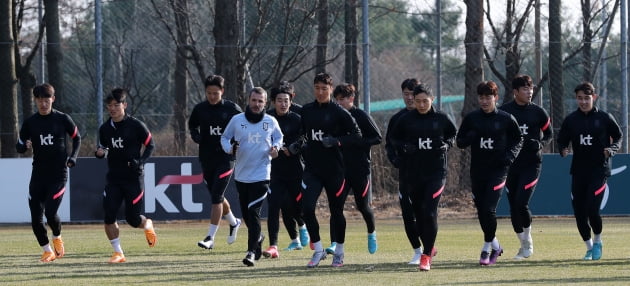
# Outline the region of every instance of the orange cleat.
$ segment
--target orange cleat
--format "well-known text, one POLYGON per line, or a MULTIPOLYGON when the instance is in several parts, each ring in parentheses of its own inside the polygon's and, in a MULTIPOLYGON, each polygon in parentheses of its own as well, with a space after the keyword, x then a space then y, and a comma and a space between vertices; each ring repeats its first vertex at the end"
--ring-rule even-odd
POLYGON ((54 251, 57 258, 60 258, 64 256, 65 254, 64 244, 61 238, 61 237, 53 239, 53 241, 54 251))
POLYGON ((109 260, 108 262, 111 264, 118 263, 122 263, 126 262, 126 259, 123 253, 117 252, 115 252, 109 260))

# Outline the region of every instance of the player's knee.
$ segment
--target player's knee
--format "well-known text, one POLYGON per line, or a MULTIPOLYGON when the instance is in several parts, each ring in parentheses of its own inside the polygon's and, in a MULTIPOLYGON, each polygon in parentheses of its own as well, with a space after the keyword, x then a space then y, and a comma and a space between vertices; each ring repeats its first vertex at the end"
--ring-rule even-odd
POLYGON ((142 222, 142 218, 138 215, 135 215, 131 216, 127 216, 126 219, 127 222, 131 227, 136 228, 140 226, 142 222))

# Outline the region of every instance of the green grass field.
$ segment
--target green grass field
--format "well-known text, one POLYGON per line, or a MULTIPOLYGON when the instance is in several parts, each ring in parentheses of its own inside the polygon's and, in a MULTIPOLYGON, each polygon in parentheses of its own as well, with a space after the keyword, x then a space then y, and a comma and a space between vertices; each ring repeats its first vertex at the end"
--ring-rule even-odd
MULTIPOLYGON (((241 262, 246 250, 246 229, 242 228, 236 243, 229 245, 225 242, 227 227, 223 221, 214 250, 199 249, 195 244, 207 231, 207 222, 155 223, 159 241, 155 248, 148 248, 142 231, 121 224, 121 241, 128 263, 109 265, 107 261, 112 252, 101 225, 64 225, 63 236, 66 247, 66 256, 51 263, 39 263, 41 253, 29 225, 0 225, 2 260, 0 267, 1 285, 55 285, 152 284, 171 285, 178 284, 251 285, 357 285, 446 285, 574 284, 591 285, 597 284, 623 285, 630 282, 630 239, 629 218, 604 218, 604 255, 600 261, 581 261, 585 249, 572 218, 536 218, 533 226, 534 232, 535 254, 525 261, 515 261, 511 258, 516 254, 518 245, 508 219, 499 220, 498 237, 506 251, 495 266, 484 267, 478 266, 478 257, 482 244, 482 234, 476 219, 449 219, 441 221, 437 242, 439 253, 434 259, 432 271, 419 273, 415 266, 406 264, 413 254, 399 219, 379 220, 377 226, 379 249, 377 254, 368 254, 364 222, 356 220, 349 221, 346 242, 345 267, 331 268, 331 258, 325 259, 316 270, 304 267, 311 256, 312 250, 282 251, 279 259, 262 259, 253 267, 246 267, 241 262)), ((287 247, 289 240, 285 231, 280 232, 280 247, 287 247)), ((328 225, 322 225, 322 232, 328 238, 328 225)))

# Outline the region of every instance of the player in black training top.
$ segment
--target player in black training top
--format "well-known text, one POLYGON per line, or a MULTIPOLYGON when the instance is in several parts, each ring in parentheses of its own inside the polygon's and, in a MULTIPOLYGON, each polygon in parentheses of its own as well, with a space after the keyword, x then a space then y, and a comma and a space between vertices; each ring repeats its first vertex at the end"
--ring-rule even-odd
POLYGON ((276 118, 283 134, 283 146, 280 151, 278 157, 272 160, 271 167, 270 193, 267 200, 268 204, 268 216, 267 220, 270 243, 269 248, 262 253, 266 257, 275 258, 279 257, 278 244, 278 234, 280 226, 280 213, 282 213, 283 223, 292 241, 285 250, 300 250, 309 243, 308 231, 302 216, 301 206, 302 202, 302 192, 301 181, 303 173, 303 164, 300 153, 301 139, 301 117, 298 113, 291 111, 292 106, 292 87, 282 84, 271 89, 271 99, 273 107, 268 110, 269 114, 276 118), (299 236, 295 225, 299 228, 299 236))
POLYGON ((426 271, 430 270, 433 256, 438 253, 434 246, 438 231, 437 216, 438 204, 445 187, 447 172, 447 151, 452 147, 457 130, 453 122, 443 113, 435 110, 432 105, 434 97, 429 87, 424 84, 419 84, 414 88, 415 110, 408 112, 398 120, 391 133, 391 139, 398 150, 399 158, 397 159, 403 167, 401 174, 405 192, 409 194, 416 219, 416 224, 419 231, 419 236, 424 248, 419 267, 420 270, 426 271))
POLYGON ((192 140, 199 145, 199 160, 201 164, 204 180, 210 193, 212 206, 209 229, 205 238, 197 243, 200 248, 213 249, 215 236, 218 230, 222 215, 229 222, 230 228, 227 240, 229 245, 236 241, 238 230, 241 224, 241 220, 236 218, 231 211, 230 204, 224 196, 226 190, 234 169, 234 157, 224 152, 221 147, 220 140, 222 134, 229 121, 233 116, 242 112, 241 108, 233 102, 222 98, 224 91, 224 78, 219 75, 213 75, 206 78, 205 87, 206 100, 198 104, 194 107, 189 119, 188 124, 192 140))
POLYGON ((303 155, 305 162, 305 168, 303 176, 304 195, 303 202, 304 219, 315 251, 312 258, 306 266, 310 268, 317 267, 319 263, 326 255, 321 242, 318 222, 315 214, 317 201, 322 189, 326 189, 330 212, 330 221, 337 244, 332 264, 335 268, 343 266, 344 251, 343 246, 345 235, 346 222, 343 213, 344 204, 347 195, 344 191, 344 166, 341 147, 361 138, 361 133, 354 119, 350 113, 337 104, 331 101, 331 96, 333 89, 332 77, 325 73, 315 75, 314 84, 315 101, 305 105, 302 110, 302 127, 306 140, 306 145, 303 155))
POLYGON ((49 84, 45 83, 34 88, 33 93, 38 112, 26 119, 21 127, 16 148, 17 152, 24 153, 29 149, 33 150, 33 165, 29 189, 29 207, 31 215, 31 225, 39 244, 44 249, 40 262, 50 262, 65 255, 64 244, 61 237, 61 221, 57 213, 62 200, 68 175, 67 168, 75 166, 81 140, 77 127, 69 115, 53 109, 52 105, 55 100, 55 89, 49 84), (46 227, 43 221, 44 214, 52 231, 54 251, 49 242, 46 227), (72 150, 69 156, 66 148, 68 135, 72 140, 72 150))
POLYGON ((542 148, 550 142, 553 136, 550 118, 545 110, 531 102, 534 87, 531 77, 524 75, 519 75, 513 79, 512 84, 514 100, 501 106, 500 109, 510 113, 518 122, 523 138, 523 146, 509 170, 506 185, 507 195, 510 207, 512 226, 520 242, 521 247, 514 258, 518 260, 527 258, 533 254, 533 243, 531 232, 532 215, 529 207, 529 203, 537 184, 541 170, 542 160, 542 148))
MULTIPOLYGON (((355 202, 367 226, 367 231, 368 253, 373 254, 378 250, 375 226, 375 220, 373 211, 370 205, 369 197, 370 179, 370 165, 371 159, 370 150, 372 146, 380 144, 382 140, 381 132, 372 118, 364 111, 358 108, 354 105, 354 101, 356 92, 354 85, 347 83, 343 83, 334 88, 333 95, 339 105, 348 110, 357 123, 362 134, 362 138, 353 144, 349 144, 342 147, 344 162, 346 183, 344 192, 348 193, 351 188, 353 191, 355 202)), ((336 250, 336 241, 333 241, 334 247, 336 250)))
POLYGON ((404 170, 399 161, 399 157, 398 150, 393 146, 391 138, 391 131, 400 117, 410 111, 415 110, 413 90, 420 82, 414 78, 408 78, 402 82, 401 87, 405 108, 393 115, 389 121, 386 133, 386 142, 385 147, 388 159, 399 172, 399 201, 401 209, 405 232, 408 239, 414 251, 414 255, 408 264, 415 265, 419 265, 422 252, 422 248, 418 232, 416 229, 416 220, 409 196, 403 189, 404 182, 401 174, 404 170))
POLYGON ((105 100, 106 105, 110 118, 99 127, 99 145, 94 155, 98 158, 107 158, 108 169, 103 200, 105 231, 114 251, 108 263, 121 263, 126 261, 119 239, 119 227, 117 223, 117 214, 121 204, 125 203, 125 217, 127 224, 135 228, 143 228, 149 247, 155 247, 157 240, 152 221, 141 214, 144 200, 144 164, 154 151, 154 145, 151 133, 143 122, 131 116, 126 114, 128 91, 121 88, 114 88, 105 100))
POLYGON ((513 116, 497 108, 496 104, 498 100, 498 86, 493 81, 486 81, 480 83, 477 87, 480 109, 471 112, 464 117, 456 139, 459 148, 471 147, 471 161, 470 170, 473 198, 477 211, 480 224, 484 234, 484 243, 481 253, 479 263, 483 265, 495 264, 498 257, 503 251, 498 240, 495 235, 497 226, 496 215, 496 208, 505 185, 508 169, 517 156, 522 145, 522 138, 518 123, 513 116))
POLYGON ((599 260, 602 255, 602 220, 599 212, 606 188, 606 183, 611 171, 611 158, 620 149, 622 138, 622 131, 612 115, 600 110, 594 106, 594 102, 597 97, 594 86, 588 82, 583 82, 574 89, 578 105, 578 109, 567 116, 562 123, 557 139, 557 143, 562 157, 568 156, 570 143, 573 150, 573 155, 570 172, 572 176, 571 191, 573 208, 578 230, 586 245, 587 251, 583 260, 599 260), (591 239, 591 229, 595 237, 591 239))

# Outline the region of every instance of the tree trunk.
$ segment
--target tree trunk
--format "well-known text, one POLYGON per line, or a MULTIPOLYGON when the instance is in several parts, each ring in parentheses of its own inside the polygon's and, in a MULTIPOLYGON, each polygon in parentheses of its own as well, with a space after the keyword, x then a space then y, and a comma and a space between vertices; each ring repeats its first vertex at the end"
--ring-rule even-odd
MULTIPOLYGON (((561 19, 561 0, 549 2, 549 20, 548 24, 549 36, 549 86, 551 98, 551 110, 550 110, 553 126, 555 133, 559 129, 564 117, 564 110, 563 99, 564 93, 563 70, 562 34, 561 19)), ((552 150, 555 150, 555 144, 552 145, 552 150)))
POLYGON ((483 0, 466 0, 465 3, 467 7, 466 18, 465 51, 466 54, 465 65, 466 70, 465 75, 465 99, 464 106, 462 110, 462 116, 479 107, 477 97, 476 87, 484 79, 483 66, 483 32, 484 28, 483 9, 483 0))
POLYGON ((18 111, 17 96, 17 81, 15 72, 14 41, 12 31, 13 24, 12 1, 8 0, 2 0, 0 10, 0 44, 0 72, 0 97, 0 110, 1 114, 0 121, 0 157, 5 158, 17 156, 15 146, 18 130, 18 124, 17 115, 18 111))
MULTIPOLYGON (((345 15, 345 55, 344 78, 345 82, 353 84, 357 89, 357 95, 358 95, 359 82, 358 75, 359 66, 358 51, 358 30, 357 25, 358 21, 357 10, 358 0, 346 0, 344 9, 345 15)), ((359 96, 355 96, 355 103, 358 107, 360 97, 359 96)))
POLYGON ((585 81, 594 82, 592 77, 593 73, 592 50, 593 32, 590 26, 592 21, 591 8, 591 0, 582 0, 581 2, 583 34, 583 40, 584 46, 582 50, 583 72, 583 76, 582 80, 585 81))
MULTIPOLYGON (((466 19, 465 50, 466 55, 465 64, 465 97, 464 106, 462 110, 462 117, 479 107, 476 86, 484 79, 483 66, 483 57, 484 59, 483 46, 484 18, 483 17, 483 0, 464 0, 467 7, 466 12, 466 19)), ((461 151, 460 157, 459 174, 462 174, 459 179, 460 191, 464 191, 469 189, 471 185, 470 177, 468 176, 470 168, 470 152, 468 148, 461 151)))
POLYGON ((215 49, 214 54, 216 66, 215 73, 225 78, 225 87, 224 97, 240 104, 244 102, 241 91, 244 87, 240 86, 239 81, 244 82, 244 75, 238 76, 239 54, 238 47, 239 39, 239 4, 242 0, 216 0, 215 5, 215 25, 213 29, 213 33, 215 38, 215 49))
POLYGON ((177 155, 182 155, 186 154, 186 139, 188 90, 187 73, 186 47, 189 43, 187 34, 188 28, 187 21, 188 5, 187 0, 177 0, 175 3, 175 17, 177 28, 177 50, 175 64, 174 87, 175 104, 173 108, 174 115, 173 120, 174 143, 177 155))
POLYGON ((59 0, 48 0, 43 2, 45 3, 45 20, 47 45, 46 46, 46 58, 47 62, 49 83, 55 88, 55 93, 56 97, 55 102, 55 108, 59 109, 66 113, 72 112, 69 104, 66 104, 67 99, 64 90, 62 65, 63 59, 63 54, 61 45, 62 41, 60 30, 59 17, 59 0))
POLYGON ((317 43, 316 60, 315 65, 316 66, 315 73, 321 73, 326 72, 326 60, 328 40, 328 33, 329 29, 328 18, 328 0, 319 0, 318 8, 317 13, 318 24, 317 43))
POLYGON ((22 75, 19 76, 20 89, 22 106, 22 117, 26 118, 34 113, 32 91, 36 84, 36 78, 34 74, 29 70, 27 71, 23 69, 22 75))

